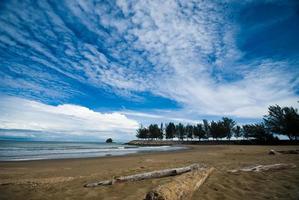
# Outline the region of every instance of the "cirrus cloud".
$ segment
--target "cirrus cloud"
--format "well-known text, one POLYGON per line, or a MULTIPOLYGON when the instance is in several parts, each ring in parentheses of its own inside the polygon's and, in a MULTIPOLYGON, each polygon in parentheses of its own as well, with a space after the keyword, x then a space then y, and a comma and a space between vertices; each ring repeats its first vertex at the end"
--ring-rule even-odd
MULTIPOLYGON (((157 1, 153 0, 135 1, 118 0, 114 1, 39 1, 33 2, 25 0, 21 2, 12 0, 2 3, 0 15, 0 65, 0 92, 6 94, 37 100, 46 103, 63 104, 54 109, 58 112, 67 111, 70 105, 63 105, 84 96, 84 102, 100 102, 91 108, 103 107, 103 96, 116 96, 117 103, 124 99, 132 106, 136 102, 145 102, 143 106, 128 108, 134 112, 141 112, 149 107, 155 109, 162 99, 167 99, 178 104, 173 110, 183 115, 168 118, 183 118, 191 113, 190 120, 197 120, 199 115, 228 116, 250 118, 261 118, 266 112, 269 105, 277 104, 291 106, 297 106, 299 78, 298 41, 296 37, 298 19, 296 3, 292 1, 249 1, 237 2, 232 0, 222 1, 209 1, 193 0, 189 1, 173 0, 157 1), (153 96, 158 97, 153 100, 148 100, 153 96)), ((93 114, 83 108, 71 106, 72 111, 93 114)), ((164 110, 169 109, 167 103, 161 103, 164 110)), ((116 103, 112 102, 110 108, 116 103)))

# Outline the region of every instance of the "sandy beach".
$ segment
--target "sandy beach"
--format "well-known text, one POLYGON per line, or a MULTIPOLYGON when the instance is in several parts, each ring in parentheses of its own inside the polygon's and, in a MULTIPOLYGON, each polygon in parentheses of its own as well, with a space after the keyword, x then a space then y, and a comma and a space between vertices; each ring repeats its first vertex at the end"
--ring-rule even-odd
POLYGON ((0 199, 94 199, 117 200, 123 199, 130 200, 143 199, 146 193, 151 189, 160 184, 170 181, 174 177, 148 180, 138 182, 124 183, 109 186, 93 188, 83 188, 84 184, 92 181, 109 179, 115 176, 127 175, 160 169, 184 166, 193 163, 197 163, 215 167, 216 169, 199 190, 194 194, 193 199, 205 199, 209 200, 220 199, 282 199, 295 200, 299 199, 299 155, 294 154, 280 155, 267 155, 270 149, 282 150, 289 149, 299 149, 299 146, 249 146, 227 145, 203 145, 199 146, 191 146, 192 148, 188 150, 173 152, 152 153, 113 157, 77 159, 50 160, 34 161, 10 162, 0 162, 0 199), (227 173, 227 170, 259 164, 274 164, 277 163, 294 163, 298 168, 256 173, 255 172, 234 174, 227 173))

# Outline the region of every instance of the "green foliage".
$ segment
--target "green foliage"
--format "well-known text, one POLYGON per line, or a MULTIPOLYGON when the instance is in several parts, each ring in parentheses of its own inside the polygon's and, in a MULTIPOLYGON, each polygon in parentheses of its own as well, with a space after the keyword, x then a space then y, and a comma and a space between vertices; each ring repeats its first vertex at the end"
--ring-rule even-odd
POLYGON ((211 136, 210 133, 210 126, 207 120, 205 118, 203 121, 203 129, 205 133, 205 137, 208 138, 211 136))
POLYGON ((148 129, 141 126, 141 127, 137 129, 137 132, 136 137, 140 139, 144 139, 149 138, 149 130, 148 129))
POLYGON ((223 122, 224 121, 217 121, 219 122, 212 121, 210 124, 210 133, 211 137, 218 139, 219 138, 223 138, 227 136, 227 128, 223 122))
POLYGON ((271 131, 275 133, 284 135, 288 136, 290 140, 296 139, 296 141, 299 137, 299 115, 297 109, 296 109, 292 107, 285 107, 281 108, 280 106, 276 105, 274 106, 270 106, 268 109, 268 113, 269 114, 264 117, 264 121, 267 128, 271 131))
MULTIPOLYGON (((233 129, 236 123, 235 122, 235 121, 229 118, 225 117, 223 117, 221 121, 216 121, 218 122, 213 121, 210 123, 209 128, 209 132, 210 136, 217 139, 219 138, 223 138, 225 137, 229 139, 231 138, 233 131, 233 129)), ((208 124, 209 123, 206 123, 206 127, 208 124)))
POLYGON ((160 129, 157 124, 151 124, 148 129, 149 129, 149 137, 152 139, 161 137, 160 136, 160 132, 161 134, 160 129))
POLYGON ((160 130, 158 138, 162 140, 164 137, 164 136, 163 132, 164 134, 163 123, 161 123, 160 128, 160 130))
POLYGON ((194 133, 194 127, 192 125, 189 124, 185 127, 185 131, 187 135, 187 138, 193 139, 194 133))
POLYGON ((255 126, 256 125, 245 124, 247 125, 244 125, 242 126, 243 132, 244 137, 247 139, 252 138, 255 134, 254 135, 255 129, 254 130, 255 126))
POLYGON ((180 123, 177 125, 176 126, 176 134, 177 138, 181 139, 182 141, 184 139, 186 134, 184 125, 180 123))
POLYGON ((240 126, 238 124, 237 126, 233 128, 233 132, 235 137, 238 138, 242 136, 242 130, 240 126))
POLYGON ((260 124, 255 124, 247 125, 243 125, 244 136, 247 138, 255 138, 255 139, 263 142, 272 141, 275 139, 273 135, 270 131, 266 129, 264 124, 262 123, 260 124))
POLYGON ((225 117, 223 117, 222 120, 222 122, 226 130, 226 138, 229 139, 232 137, 233 129, 236 124, 236 122, 232 119, 225 117))
POLYGON ((201 124, 197 124, 197 125, 193 127, 194 131, 194 137, 198 138, 199 140, 203 138, 205 138, 206 134, 203 128, 203 125, 201 124))
POLYGON ((175 136, 176 129, 174 123, 169 123, 166 127, 165 131, 166 133, 166 139, 173 139, 175 136))

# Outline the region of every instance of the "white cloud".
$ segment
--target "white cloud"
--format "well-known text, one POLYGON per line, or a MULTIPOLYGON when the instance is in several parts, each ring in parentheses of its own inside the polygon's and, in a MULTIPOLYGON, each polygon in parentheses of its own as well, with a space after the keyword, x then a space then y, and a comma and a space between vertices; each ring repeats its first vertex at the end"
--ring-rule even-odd
POLYGON ((117 139, 132 138, 134 137, 136 129, 139 125, 136 121, 128 118, 123 114, 117 112, 107 113, 96 112, 85 107, 69 104, 65 104, 56 106, 48 105, 34 101, 11 97, 1 97, 0 102, 0 112, 2 113, 0 117, 0 129, 15 129, 28 130, 60 134, 62 138, 72 135, 75 136, 90 136, 100 138, 112 137, 117 139))
MULTIPOLYGON (((128 32, 139 39, 134 43, 134 47, 148 52, 148 58, 155 66, 150 76, 146 76, 142 84, 144 89, 161 96, 175 100, 183 105, 183 109, 195 111, 200 114, 215 115, 230 115, 238 117, 246 117, 259 118, 266 114, 268 105, 278 104, 296 107, 298 98, 294 90, 298 84, 298 70, 289 71, 295 65, 287 60, 264 59, 250 60, 245 64, 238 62, 244 54, 237 47, 235 38, 238 28, 228 16, 230 11, 225 4, 210 2, 192 1, 184 2, 170 1, 140 1, 132 3, 125 1, 117 1, 120 7, 126 15, 130 14, 133 25, 128 32), (237 80, 226 81, 226 76, 231 76, 237 80)), ((127 87, 128 90, 134 91, 134 87, 127 87)), ((139 73, 135 70, 130 73, 139 73)), ((138 88, 142 87, 138 83, 138 88)))
MULTIPOLYGON (((137 1, 130 1, 118 0, 115 5, 111 3, 107 4, 90 1, 72 1, 63 3, 60 11, 60 6, 55 10, 47 2, 39 1, 40 9, 24 4, 26 9, 20 9, 17 2, 9 8, 12 13, 7 20, 0 20, 7 37, 0 37, 0 41, 13 45, 17 49, 19 44, 33 50, 32 54, 45 56, 40 58, 30 55, 24 55, 39 63, 83 84, 91 85, 96 88, 110 90, 118 95, 127 96, 134 100, 138 99, 138 92, 147 92, 177 101, 183 109, 179 112, 221 116, 225 115, 258 118, 265 114, 269 105, 278 104, 296 107, 298 98, 294 88, 298 88, 299 78, 298 68, 294 70, 298 65, 288 60, 281 60, 262 58, 247 60, 245 64, 241 60, 244 54, 238 47, 236 40, 239 27, 232 18, 231 12, 238 12, 238 8, 233 6, 235 10, 230 10, 230 1, 174 1, 170 0, 160 1, 151 0, 137 1), (53 45, 51 51, 42 42, 46 37, 54 41, 59 40, 59 45, 46 41, 47 45, 53 45), (23 30, 20 19, 28 23, 31 31, 23 30), (56 50, 64 49, 66 55, 55 55, 51 52, 56 50), (39 23, 45 25, 47 32, 39 30, 39 23), (85 32, 81 37, 76 35, 80 28, 85 32), (228 81, 226 75, 237 79, 228 81), (7 38, 14 38, 15 44, 7 38), (30 33, 36 33, 35 37, 31 37, 30 33), (62 34, 64 38, 54 38, 62 34), (9 20, 14 24, 6 24, 9 20), (93 41, 86 42, 86 38, 93 41)), ((65 93, 77 94, 70 85, 62 86, 49 89, 49 85, 59 82, 47 77, 41 78, 41 72, 28 71, 30 67, 24 65, 22 70, 11 65, 17 72, 21 71, 28 76, 37 77, 45 82, 30 82, 26 79, 14 81, 12 76, 1 81, 5 87, 30 89, 55 98, 67 96, 65 93), (45 83, 47 79, 49 84, 45 83)), ((68 109, 67 105, 54 107, 53 110, 68 109)), ((76 111, 80 108, 71 106, 76 111)), ((26 51, 18 49, 17 53, 26 51)))
POLYGON ((200 123, 201 119, 193 119, 193 116, 191 115, 186 116, 186 112, 180 113, 182 112, 176 111, 156 110, 155 111, 147 112, 127 111, 121 111, 121 113, 122 113, 137 120, 142 123, 146 124, 155 123, 167 123, 171 122, 180 123, 188 123, 195 124, 200 123))

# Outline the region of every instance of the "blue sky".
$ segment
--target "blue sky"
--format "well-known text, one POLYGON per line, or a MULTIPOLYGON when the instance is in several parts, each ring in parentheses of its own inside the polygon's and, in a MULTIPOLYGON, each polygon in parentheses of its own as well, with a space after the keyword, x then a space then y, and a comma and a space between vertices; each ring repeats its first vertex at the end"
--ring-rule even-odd
POLYGON ((17 137, 19 133, 12 134, 11 130, 24 130, 22 137, 55 138, 104 138, 108 136, 123 139, 134 137, 134 130, 140 124, 156 123, 172 121, 176 122, 195 123, 203 119, 218 119, 223 116, 229 116, 241 123, 259 121, 266 112, 269 105, 298 106, 299 94, 299 3, 295 1, 277 1, 273 0, 245 1, 170 1, 74 1, 27 1, 2 0, 0 4, 0 102, 1 108, 0 127, 3 137, 17 137), (33 130, 32 134, 27 134, 26 130, 33 130))

